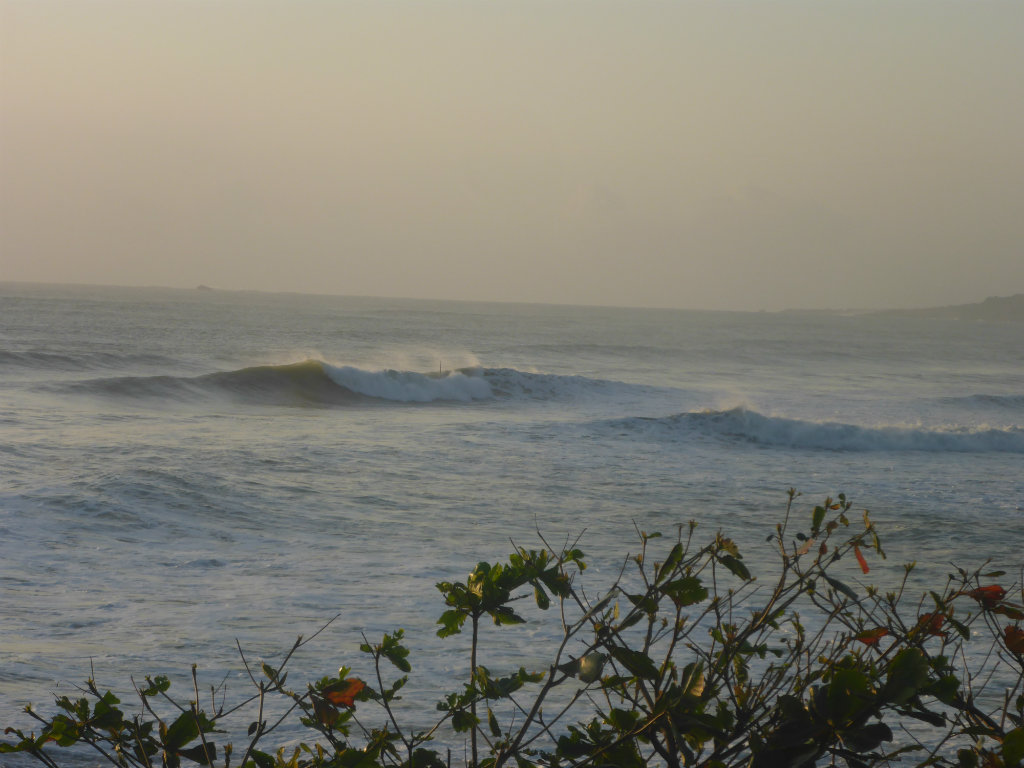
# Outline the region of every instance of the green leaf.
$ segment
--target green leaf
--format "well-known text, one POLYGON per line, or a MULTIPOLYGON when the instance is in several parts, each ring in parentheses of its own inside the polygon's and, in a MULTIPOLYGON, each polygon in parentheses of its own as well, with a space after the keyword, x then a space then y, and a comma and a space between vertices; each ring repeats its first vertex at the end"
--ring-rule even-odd
POLYGON ((662 587, 662 592, 666 595, 679 607, 683 607, 703 601, 708 597, 708 590, 704 588, 699 577, 689 576, 669 582, 662 587))
POLYGON ((825 506, 816 506, 813 511, 812 520, 812 531, 818 531, 824 519, 826 512, 825 506))
POLYGON ((866 725, 856 729, 851 729, 843 731, 843 739, 849 747, 860 753, 870 752, 878 748, 882 742, 892 742, 893 734, 888 725, 879 722, 866 725))
POLYGON ((1004 762, 1008 768, 1012 768, 1024 761, 1024 727, 1018 727, 1006 734, 1003 741, 1002 749, 1004 762))
POLYGON ((274 758, 268 754, 254 749, 251 753, 252 758, 259 768, 274 768, 275 764, 274 758))
POLYGON ((930 675, 930 667, 922 651, 917 648, 907 648, 898 653, 893 659, 889 667, 889 674, 883 691, 894 704, 902 704, 915 696, 928 684, 930 675))
POLYGON ((685 694, 699 697, 703 694, 705 685, 704 667, 703 662, 691 662, 685 666, 680 677, 680 686, 685 694))
POLYGON ((601 652, 592 651, 579 659, 577 675, 578 679, 585 684, 589 684, 599 680, 605 665, 607 656, 601 652))
POLYGON ((497 607, 489 612, 493 619, 495 625, 512 625, 524 623, 526 620, 517 614, 509 607, 503 605, 497 607))
POLYGON ((938 728, 945 727, 947 720, 940 714, 924 709, 910 709, 901 713, 918 720, 925 722, 934 727, 938 728))
POLYGON ((542 587, 539 584, 534 587, 535 600, 538 607, 542 610, 547 610, 550 606, 550 599, 542 587))
POLYGON ((668 556, 657 572, 655 581, 659 582, 672 573, 681 561, 683 552, 682 544, 677 542, 672 548, 668 556))
POLYGON ((640 717, 640 713, 635 710, 626 710, 612 707, 608 713, 607 718, 609 723, 613 728, 622 733, 626 733, 633 729, 640 717))
POLYGON ((630 672, 637 677, 648 679, 654 679, 658 677, 658 668, 646 654, 627 648, 619 646, 611 646, 609 650, 614 659, 620 663, 630 672))
POLYGON ((176 752, 181 747, 198 737, 200 731, 196 716, 190 711, 185 711, 168 727, 166 735, 163 740, 166 749, 176 752))
POLYGON ((745 581, 750 581, 752 577, 748 569, 742 562, 732 555, 723 555, 718 558, 720 563, 735 575, 745 581))
POLYGON ((956 697, 960 689, 960 682, 956 676, 951 674, 943 676, 929 688, 929 693, 944 703, 948 704, 952 704, 956 697))
POLYGON ((636 624, 644 618, 645 614, 639 611, 631 611, 622 621, 617 627, 620 631, 630 627, 636 624))
POLYGON ((151 679, 147 675, 146 682, 150 685, 140 692, 141 695, 147 697, 166 692, 170 686, 170 680, 165 676, 157 676, 151 679))
POLYGON ((655 598, 647 594, 632 594, 626 593, 626 596, 635 607, 648 614, 653 614, 657 612, 658 608, 658 603, 655 598))
POLYGON ((406 658, 409 654, 409 650, 405 647, 400 642, 404 636, 404 630, 398 629, 392 634, 385 634, 380 645, 380 651, 382 656, 388 659, 389 662, 401 671, 407 673, 411 671, 411 666, 406 658))
POLYGON ((487 711, 488 715, 488 723, 492 736, 498 737, 502 734, 497 720, 492 710, 488 707, 487 711))
POLYGON ((827 575, 823 575, 829 585, 835 590, 847 596, 855 601, 858 601, 858 596, 851 588, 839 581, 827 575))
POLYGON ((213 761, 217 760, 217 753, 215 744, 208 742, 205 746, 201 744, 188 749, 182 749, 178 751, 178 755, 201 765, 213 765, 213 761))
POLYGON ((467 616, 463 611, 453 609, 444 612, 439 619, 437 623, 443 626, 437 632, 437 636, 444 638, 448 636, 460 633, 467 616))
POLYGON ((476 726, 479 722, 478 718, 474 717, 470 712, 463 710, 458 710, 453 713, 452 718, 452 727, 457 732, 466 732, 476 726))
POLYGON ((946 615, 946 622, 952 626, 963 639, 968 640, 970 639, 970 631, 968 627, 962 623, 952 618, 952 616, 946 615))

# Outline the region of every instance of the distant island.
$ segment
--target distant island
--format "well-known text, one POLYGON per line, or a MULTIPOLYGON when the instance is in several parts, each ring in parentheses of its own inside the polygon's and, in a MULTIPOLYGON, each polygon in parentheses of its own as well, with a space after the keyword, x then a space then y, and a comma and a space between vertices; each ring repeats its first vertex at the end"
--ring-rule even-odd
POLYGON ((981 302, 977 303, 917 309, 890 310, 870 313, 875 314, 922 317, 946 318, 964 320, 1002 322, 1024 322, 1024 294, 1017 294, 1006 297, 990 297, 981 302))

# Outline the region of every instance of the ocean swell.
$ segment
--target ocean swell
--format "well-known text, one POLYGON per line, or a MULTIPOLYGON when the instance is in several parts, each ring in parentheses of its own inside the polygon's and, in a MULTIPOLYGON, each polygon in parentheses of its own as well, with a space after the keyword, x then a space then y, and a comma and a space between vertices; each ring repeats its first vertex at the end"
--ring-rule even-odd
POLYGON ((953 426, 936 428, 891 426, 868 427, 836 422, 822 422, 764 415, 749 409, 739 407, 726 410, 708 410, 682 413, 663 418, 637 418, 614 423, 617 427, 657 437, 687 437, 702 435, 762 445, 809 450, 877 452, 943 452, 986 453, 991 452, 1024 453, 1024 430, 1019 426, 970 428, 953 426))
POLYGON ((961 397, 951 397, 943 398, 942 402, 947 405, 975 407, 981 408, 985 407, 1010 410, 1024 409, 1024 394, 975 394, 961 397))
POLYGON ((165 365, 172 362, 169 358, 154 354, 128 354, 93 351, 82 353, 55 352, 38 349, 8 350, 0 349, 0 368, 31 370, 74 371, 122 367, 126 365, 165 365))

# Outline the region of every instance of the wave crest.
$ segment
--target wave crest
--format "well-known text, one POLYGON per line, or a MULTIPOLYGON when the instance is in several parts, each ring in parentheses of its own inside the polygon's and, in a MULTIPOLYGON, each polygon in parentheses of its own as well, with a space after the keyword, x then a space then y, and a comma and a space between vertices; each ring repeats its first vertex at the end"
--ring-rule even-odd
POLYGON ((660 419, 636 418, 619 425, 648 433, 697 434, 736 440, 762 445, 811 450, 875 452, 893 451, 948 452, 980 453, 993 452, 1024 453, 1024 429, 1014 426, 1003 428, 979 428, 951 427, 934 428, 889 426, 869 427, 833 422, 819 422, 764 415, 749 409, 739 407, 726 410, 709 410, 683 413, 660 419))

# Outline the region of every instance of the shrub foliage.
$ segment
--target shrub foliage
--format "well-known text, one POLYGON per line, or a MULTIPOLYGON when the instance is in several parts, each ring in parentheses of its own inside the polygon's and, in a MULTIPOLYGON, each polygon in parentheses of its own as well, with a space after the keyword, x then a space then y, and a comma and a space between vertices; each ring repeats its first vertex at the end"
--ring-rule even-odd
POLYGON ((317 681, 294 686, 286 679, 293 654, 313 639, 300 637, 277 665, 251 663, 239 645, 240 658, 253 689, 232 704, 216 686, 202 697, 195 668, 186 698, 171 696, 169 679, 160 675, 135 686, 139 706, 132 712, 90 678, 77 698, 60 696, 50 717, 26 707, 38 732, 8 728, 0 753, 22 753, 47 766, 58 766, 62 747, 91 748, 102 763, 150 768, 197 765, 249 768, 435 768, 453 765, 452 751, 437 748, 438 741, 466 744, 456 763, 476 767, 674 766, 804 768, 819 765, 929 765, 989 768, 1024 765, 1024 608, 1019 584, 1004 586, 1004 572, 956 569, 942 588, 909 597, 910 563, 897 590, 882 592, 848 576, 850 563, 867 575, 869 557, 885 556, 868 512, 851 520, 851 503, 841 494, 801 514, 792 489, 783 519, 769 538, 778 556, 777 570, 765 580, 754 579, 735 543, 721 534, 701 545, 692 522, 670 539, 638 530, 638 553, 627 558, 615 582, 598 594, 583 589, 584 555, 573 542, 561 547, 517 548, 504 563, 479 562, 465 580, 437 584, 445 604, 437 633, 469 656, 466 678, 435 704, 432 727, 409 728, 397 703, 412 668, 401 628, 360 646, 363 658, 317 681), (488 625, 509 626, 525 623, 520 601, 528 599, 555 618, 557 642, 546 668, 493 671, 480 662, 488 625), (241 715, 251 719, 245 736, 224 730, 241 715), (297 720, 306 737, 280 741, 297 720))

